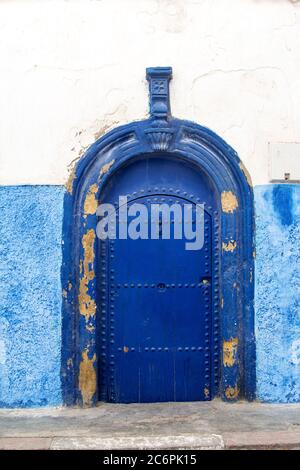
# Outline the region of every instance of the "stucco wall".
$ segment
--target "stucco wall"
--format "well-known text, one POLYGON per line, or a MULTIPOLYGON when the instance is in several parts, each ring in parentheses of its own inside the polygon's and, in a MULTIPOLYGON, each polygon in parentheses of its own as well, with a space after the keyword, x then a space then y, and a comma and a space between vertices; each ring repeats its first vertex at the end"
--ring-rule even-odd
POLYGON ((265 184, 268 179, 268 142, 281 141, 300 141, 300 99, 300 2, 285 0, 51 0, 11 0, 0 2, 0 60, 1 83, 0 104, 2 119, 0 129, 0 184, 64 184, 67 178, 67 167, 95 138, 110 126, 145 117, 147 113, 147 87, 144 76, 146 66, 171 65, 175 71, 171 88, 173 114, 179 117, 189 119, 212 128, 234 147, 252 175, 254 184, 265 184))
POLYGON ((14 407, 55 405, 61 403, 60 369, 61 345, 61 286, 60 282, 62 215, 63 211, 63 187, 47 186, 23 187, 0 187, 0 211, 1 215, 0 244, 0 376, 0 406, 14 407))
POLYGON ((255 301, 256 321, 257 377, 257 392, 258 398, 264 401, 285 402, 293 402, 300 401, 300 242, 300 186, 294 185, 270 185, 255 188, 256 222, 256 273, 255 277, 256 287, 255 301))

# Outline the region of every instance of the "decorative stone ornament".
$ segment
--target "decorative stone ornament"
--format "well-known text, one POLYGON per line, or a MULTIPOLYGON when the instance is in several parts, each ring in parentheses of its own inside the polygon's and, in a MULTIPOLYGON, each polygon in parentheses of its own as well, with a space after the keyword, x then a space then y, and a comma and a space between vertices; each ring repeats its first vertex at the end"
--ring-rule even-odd
POLYGON ((169 87, 169 83, 172 78, 172 69, 169 67, 159 67, 155 68, 148 68, 146 76, 149 83, 150 110, 150 114, 154 121, 151 124, 151 128, 144 130, 149 139, 152 149, 158 151, 168 150, 174 131, 168 125, 168 121, 171 117, 169 87))
POLYGON ((167 120, 171 115, 170 104, 169 83, 172 78, 172 67, 158 67, 154 68, 146 68, 146 76, 149 83, 150 111, 151 117, 156 118, 161 118, 167 120))

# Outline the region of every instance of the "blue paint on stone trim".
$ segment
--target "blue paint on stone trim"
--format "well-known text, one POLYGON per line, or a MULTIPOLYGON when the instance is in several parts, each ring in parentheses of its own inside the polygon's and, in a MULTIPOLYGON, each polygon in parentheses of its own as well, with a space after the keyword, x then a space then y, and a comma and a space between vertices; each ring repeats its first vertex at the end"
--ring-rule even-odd
POLYGON ((300 402, 300 396, 300 185, 292 184, 277 184, 271 185, 259 186, 254 189, 256 214, 256 262, 255 291, 256 330, 257 374, 257 396, 260 400, 270 402, 300 402))
POLYGON ((9 187, 0 187, 0 204, 1 218, 0 241, 0 281, 1 285, 0 296, 0 407, 29 407, 58 405, 62 403, 60 374, 61 358, 61 285, 60 274, 62 259, 61 246, 64 188, 60 186, 13 186, 9 187))

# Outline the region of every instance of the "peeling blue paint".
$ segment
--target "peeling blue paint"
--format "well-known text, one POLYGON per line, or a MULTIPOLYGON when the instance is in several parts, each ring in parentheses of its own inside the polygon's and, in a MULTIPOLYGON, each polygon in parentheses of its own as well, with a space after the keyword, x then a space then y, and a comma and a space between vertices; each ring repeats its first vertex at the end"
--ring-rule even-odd
POLYGON ((19 186, 15 187, 0 187, 0 204, 1 218, 0 241, 0 362, 0 407, 28 407, 58 405, 62 402, 60 376, 61 352, 61 293, 60 272, 62 259, 61 250, 61 241, 64 187, 55 186, 19 186))
POLYGON ((257 395, 260 400, 271 402, 300 402, 300 241, 300 185, 287 184, 273 185, 259 186, 255 188, 256 228, 256 266, 255 289, 257 372, 257 395))

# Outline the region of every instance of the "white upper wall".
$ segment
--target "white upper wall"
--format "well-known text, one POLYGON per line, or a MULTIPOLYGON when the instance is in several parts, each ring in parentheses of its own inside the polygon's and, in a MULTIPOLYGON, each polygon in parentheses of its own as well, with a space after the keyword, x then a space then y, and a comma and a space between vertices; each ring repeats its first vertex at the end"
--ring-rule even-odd
POLYGON ((268 183, 268 142, 300 142, 300 2, 295 0, 27 0, 1 0, 0 5, 0 113, 0 184, 64 184, 68 176, 68 166, 100 135, 108 128, 147 116, 148 102, 145 70, 146 66, 172 66, 174 74, 171 90, 171 103, 174 116, 195 121, 214 130, 236 149, 251 174, 255 184, 268 183))

